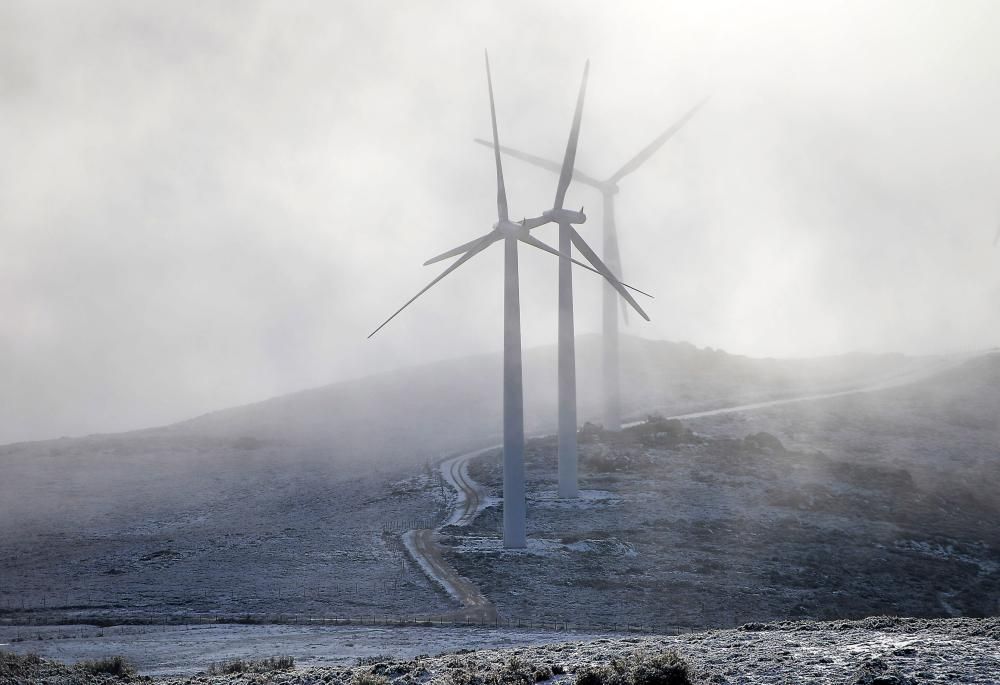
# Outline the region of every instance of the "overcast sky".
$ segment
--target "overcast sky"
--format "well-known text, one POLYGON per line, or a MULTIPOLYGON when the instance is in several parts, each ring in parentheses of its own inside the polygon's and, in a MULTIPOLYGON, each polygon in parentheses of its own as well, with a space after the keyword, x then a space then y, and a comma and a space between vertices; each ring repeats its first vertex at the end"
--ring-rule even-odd
MULTIPOLYGON (((626 280, 655 294, 649 325, 631 318, 630 333, 763 356, 822 355, 857 350, 927 353, 985 348, 1000 342, 1000 250, 991 247, 1000 216, 1000 2, 805 3, 427 2, 252 3, 52 2, 6 0, 0 14, 0 442, 142 427, 341 379, 437 359, 501 349, 501 248, 495 247, 449 277, 369 342, 365 334, 437 273, 423 259, 487 231, 497 218, 491 153, 471 141, 490 132, 482 49, 490 48, 502 142, 560 159, 584 60, 592 64, 577 167, 606 177, 699 99, 712 100, 655 158, 623 183, 617 206, 626 280)), ((522 252, 522 293, 525 345, 552 344, 556 331, 555 258, 522 252)), ((556 178, 510 160, 505 166, 513 216, 532 215, 551 205, 556 178)), ((577 332, 597 331, 601 304, 596 276, 577 274, 577 332)), ((600 247, 600 199, 585 187, 573 186, 567 204, 588 208, 584 237, 600 247)), ((554 244, 554 227, 536 235, 554 244)))

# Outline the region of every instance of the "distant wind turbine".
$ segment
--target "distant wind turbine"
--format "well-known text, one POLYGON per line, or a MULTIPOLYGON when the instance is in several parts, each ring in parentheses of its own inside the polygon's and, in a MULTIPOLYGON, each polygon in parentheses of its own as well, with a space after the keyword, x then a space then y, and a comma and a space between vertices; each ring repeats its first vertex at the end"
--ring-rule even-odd
MULTIPOLYGON (((368 335, 369 339, 419 297, 449 274, 494 243, 503 240, 505 248, 504 277, 504 367, 503 390, 503 488, 504 546, 508 548, 526 548, 526 504, 525 500, 523 404, 518 263, 518 241, 523 242, 565 259, 559 252, 531 236, 528 232, 533 228, 551 222, 550 218, 542 217, 514 222, 510 221, 502 167, 491 73, 487 53, 486 61, 497 180, 497 198, 498 220, 489 233, 432 259, 428 263, 460 255, 458 259, 368 335)), ((571 260, 581 266, 594 270, 581 263, 571 260)))
MULTIPOLYGON (((603 181, 577 170, 573 171, 572 178, 601 192, 603 203, 603 256, 608 268, 616 280, 621 276, 621 268, 617 232, 615 223, 614 197, 619 191, 618 182, 636 170, 685 125, 709 99, 705 98, 656 138, 613 174, 603 181)), ((605 429, 612 430, 621 430, 621 410, 617 289, 610 280, 604 286, 603 309, 603 361, 604 395, 603 422, 605 429)), ((510 156, 556 173, 562 173, 562 168, 557 162, 523 152, 503 145, 500 150, 510 156)), ((489 142, 476 138, 476 142, 489 146, 489 142)))

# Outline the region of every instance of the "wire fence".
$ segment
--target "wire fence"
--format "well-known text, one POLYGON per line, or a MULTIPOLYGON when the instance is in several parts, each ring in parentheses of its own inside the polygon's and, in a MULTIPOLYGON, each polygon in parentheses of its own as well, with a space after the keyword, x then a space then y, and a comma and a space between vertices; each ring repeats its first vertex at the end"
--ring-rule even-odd
POLYGON ((608 620, 585 618, 578 620, 549 616, 527 616, 474 608, 422 613, 388 608, 397 598, 413 600, 416 588, 411 581, 400 577, 387 580, 332 584, 316 590, 298 589, 242 596, 238 593, 210 592, 173 597, 173 611, 165 611, 162 593, 147 594, 142 592, 111 594, 102 592, 37 594, 33 597, 8 595, 0 600, 0 626, 86 625, 103 626, 132 625, 183 625, 226 624, 258 625, 269 624, 346 626, 465 627, 516 629, 557 632, 670 634, 695 629, 687 626, 637 621, 626 613, 608 620))
POLYGON ((441 525, 441 520, 430 517, 416 517, 412 518, 406 518, 394 519, 383 522, 382 526, 380 530, 384 533, 393 532, 404 532, 415 529, 433 529, 441 525))
POLYGON ((479 615, 458 617, 453 615, 425 616, 408 616, 379 613, 348 615, 315 615, 287 613, 241 615, 235 614, 192 615, 160 614, 103 615, 19 612, 4 613, 0 618, 0 626, 22 627, 83 625, 105 627, 143 626, 152 628, 157 627, 210 625, 288 625, 311 626, 361 626, 415 628, 474 628, 490 630, 510 630, 596 634, 673 634, 690 631, 692 627, 673 625, 657 625, 626 621, 612 623, 578 622, 550 619, 479 615))

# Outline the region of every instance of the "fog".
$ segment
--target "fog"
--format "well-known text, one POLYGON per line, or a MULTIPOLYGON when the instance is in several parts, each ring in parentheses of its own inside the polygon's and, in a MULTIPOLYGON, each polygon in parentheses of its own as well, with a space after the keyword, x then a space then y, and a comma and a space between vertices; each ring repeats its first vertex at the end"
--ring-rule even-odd
MULTIPOLYGON (((808 3, 606 3, 534 2, 142 4, 15 2, 0 4, 0 376, 0 442, 143 427, 321 384, 437 360, 501 349, 501 249, 490 249, 441 283, 370 341, 364 336, 437 273, 424 259, 487 231, 496 219, 494 173, 489 152, 471 141, 490 132, 482 49, 490 48, 502 143, 560 158, 584 61, 592 64, 577 167, 604 178, 705 95, 712 99, 653 159, 623 182, 617 205, 624 275, 657 298, 644 304, 653 322, 630 320, 629 333, 759 356, 812 356, 863 350, 920 354, 989 348, 1000 338, 1000 253, 991 247, 999 220, 1000 6, 990 2, 808 3)), ((556 259, 521 248, 524 345, 555 342, 556 259)), ((555 177, 508 159, 504 168, 513 218, 551 207, 555 177)), ((577 274, 577 333, 597 331, 600 319, 599 282, 592 274, 577 274)), ((600 247, 600 201, 595 192, 574 184, 566 205, 588 209, 582 235, 600 247)), ((535 232, 554 244, 553 226, 535 232)))

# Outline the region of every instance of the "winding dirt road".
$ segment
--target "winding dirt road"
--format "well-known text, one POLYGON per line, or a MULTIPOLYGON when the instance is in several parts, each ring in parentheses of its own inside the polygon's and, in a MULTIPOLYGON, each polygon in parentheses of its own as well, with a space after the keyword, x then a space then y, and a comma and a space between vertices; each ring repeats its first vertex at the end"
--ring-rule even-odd
POLYGON ((407 548, 428 576, 443 586, 449 594, 462 604, 462 609, 440 618, 459 622, 488 623, 495 622, 497 618, 496 609, 472 582, 457 573, 442 556, 441 548, 436 539, 437 531, 433 529, 420 529, 406 532, 404 539, 407 548))
POLYGON ((455 505, 448 519, 436 529, 420 529, 408 531, 403 537, 407 550, 428 576, 443 587, 449 594, 461 603, 462 608, 442 618, 464 622, 487 623, 497 621, 497 610, 473 583, 458 573, 444 558, 437 537, 441 528, 448 526, 467 526, 475 519, 485 502, 487 495, 486 489, 468 475, 468 464, 473 457, 501 446, 496 445, 466 453, 443 461, 438 467, 442 476, 458 495, 455 505))
POLYGON ((487 451, 499 449, 502 445, 495 445, 486 448, 477 450, 446 460, 439 466, 442 476, 458 494, 459 498, 455 508, 444 525, 466 526, 470 524, 478 514, 488 495, 486 489, 471 478, 468 473, 468 466, 471 459, 487 451))
MULTIPOLYGON (((968 358, 962 356, 931 364, 925 367, 895 375, 864 386, 828 392, 776 399, 741 405, 694 412, 667 417, 669 419, 687 420, 734 413, 739 413, 789 404, 807 402, 873 392, 909 385, 928 378, 947 369, 952 368, 968 358)), ((630 426, 637 425, 643 421, 636 421, 625 425, 630 426)))

